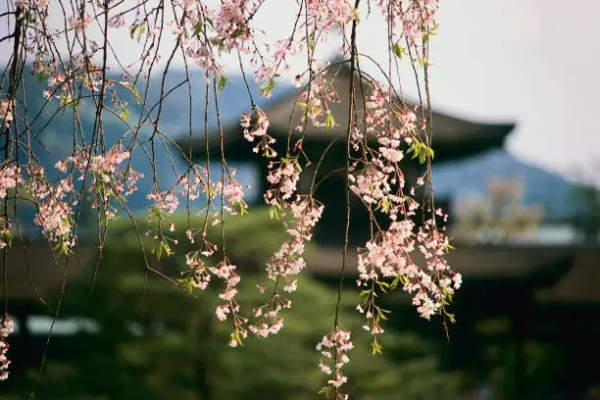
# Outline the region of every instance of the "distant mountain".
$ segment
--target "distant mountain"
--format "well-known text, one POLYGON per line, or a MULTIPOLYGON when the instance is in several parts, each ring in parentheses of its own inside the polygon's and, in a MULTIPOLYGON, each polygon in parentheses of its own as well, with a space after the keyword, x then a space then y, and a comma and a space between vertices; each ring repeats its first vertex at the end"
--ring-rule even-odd
MULTIPOLYGON (((47 86, 28 70, 23 76, 26 93, 27 112, 31 125, 32 137, 36 136, 40 142, 33 140, 31 145, 35 154, 50 180, 55 180, 60 176, 54 166, 58 159, 70 156, 72 150, 73 130, 73 114, 69 107, 58 112, 59 98, 48 102, 42 95, 47 86)), ((186 72, 177 70, 168 72, 164 86, 164 93, 168 93, 163 103, 159 125, 160 130, 173 137, 188 135, 189 129, 189 86, 185 82, 186 72)), ((226 124, 238 120, 241 113, 249 103, 244 81, 240 78, 232 78, 219 93, 221 120, 226 124)), ((149 203, 145 196, 152 191, 152 167, 146 155, 139 147, 134 153, 132 168, 144 174, 145 178, 138 184, 139 190, 129 198, 128 205, 134 211, 145 210, 149 203)), ((170 163, 172 159, 175 170, 184 171, 186 166, 183 159, 177 156, 169 144, 165 142, 155 147, 156 160, 162 163, 162 167, 157 169, 158 179, 163 190, 171 187, 175 182, 176 176, 170 163), (168 158, 167 148, 175 156, 168 158)), ((204 122, 206 84, 202 72, 196 72, 190 75, 190 82, 192 97, 192 126, 194 135, 203 134, 204 122)), ((127 125, 108 112, 103 112, 103 123, 107 147, 111 146, 128 131, 127 125)), ((82 102, 78 108, 82 131, 86 133, 86 142, 90 142, 96 114, 95 107, 89 102, 82 102)), ((122 99, 128 101, 127 109, 128 113, 127 121, 132 126, 137 126, 142 109, 126 89, 117 89, 122 99)), ((157 74, 151 81, 146 104, 155 119, 158 109, 157 105, 161 92, 161 75, 157 74)), ((214 107, 209 107, 209 131, 213 131, 216 124, 216 111, 214 107)), ((152 127, 146 126, 140 132, 139 138, 144 142, 152 132, 152 127)), ((239 171, 237 176, 242 183, 250 179, 244 171, 239 171)), ((145 94, 143 85, 137 88, 143 98, 145 94)), ((211 105, 215 96, 210 88, 209 96, 211 105)), ((149 154, 151 148, 146 141, 144 146, 149 154)), ((251 89, 256 93, 256 85, 251 83, 251 89)), ((120 79, 114 74, 108 76, 114 79, 120 79)), ((125 144, 133 136, 129 134, 126 139, 125 144)), ((0 92, 6 91, 6 87, 0 87, 0 92)), ((0 147, 4 144, 0 137, 0 147)))
MULTIPOLYGON (((573 210, 567 200, 572 185, 562 177, 521 161, 504 150, 497 150, 464 161, 435 165, 434 170, 434 185, 437 192, 444 196, 451 196, 458 204, 485 193, 487 180, 494 177, 512 178, 519 176, 524 179, 526 186, 525 203, 533 205, 542 205, 548 208, 547 215, 552 219, 562 218, 571 214, 573 210)), ((54 100, 42 111, 42 117, 32 127, 32 131, 40 131, 40 138, 48 148, 49 152, 33 142, 36 153, 49 173, 56 170, 52 167, 57 159, 68 156, 71 150, 71 141, 73 125, 72 114, 67 110, 60 112, 48 127, 44 123, 56 112, 58 100, 54 100)), ((160 123, 161 130, 175 137, 189 133, 189 95, 185 72, 176 70, 169 72, 165 81, 165 93, 170 92, 163 105, 160 123)), ((245 85, 241 76, 232 76, 219 94, 221 117, 223 124, 234 123, 249 104, 245 85)), ((193 131, 195 135, 202 134, 204 125, 205 95, 206 83, 202 72, 198 71, 191 74, 193 131)), ((149 205, 144 195, 152 190, 151 182, 152 170, 143 152, 138 150, 134 158, 133 168, 147 176, 140 184, 138 193, 130 199, 129 203, 133 210, 143 210, 149 205)), ((42 95, 45 85, 39 82, 37 77, 27 72, 24 77, 27 95, 28 112, 31 117, 43 109, 45 101, 42 95)), ((115 117, 105 113, 104 125, 109 145, 126 132, 128 128, 115 117)), ((156 159, 164 162, 165 167, 157 171, 165 189, 174 183, 175 175, 167 163, 167 151, 160 145, 156 150, 156 159)), ((87 104, 81 106, 80 111, 84 131, 92 132, 96 109, 87 104)), ((147 103, 152 107, 160 97, 161 75, 157 74, 152 80, 147 103)), ((270 100, 259 99, 262 106, 275 101, 295 89, 290 84, 276 88, 270 100)), ((128 108, 129 113, 128 122, 136 125, 142 108, 131 99, 128 108)), ((238 175, 241 181, 251 183, 253 171, 240 167, 238 175)), ((209 130, 214 131, 216 113, 212 105, 209 109, 209 130)), ((185 167, 184 161, 175 157, 173 161, 178 169, 185 167)), ((151 131, 146 127, 142 132, 142 139, 146 139, 151 131)), ((250 81, 252 93, 256 93, 257 85, 250 81)), ((209 100, 213 104, 214 94, 210 89, 209 100)), ((144 87, 138 87, 139 93, 144 94, 144 87)), ((122 91, 127 100, 130 95, 122 91)), ((156 117, 157 107, 152 113, 156 117)))
POLYGON ((569 203, 568 199, 574 185, 559 175, 526 163, 502 149, 493 151, 465 160, 437 165, 433 169, 433 175, 434 187, 437 193, 443 196, 451 196, 454 200, 454 204, 458 206, 462 203, 483 195, 487 192, 487 181, 492 178, 521 178, 525 184, 525 195, 524 204, 529 205, 540 205, 546 207, 546 218, 552 220, 562 219, 573 214, 576 208, 569 203))

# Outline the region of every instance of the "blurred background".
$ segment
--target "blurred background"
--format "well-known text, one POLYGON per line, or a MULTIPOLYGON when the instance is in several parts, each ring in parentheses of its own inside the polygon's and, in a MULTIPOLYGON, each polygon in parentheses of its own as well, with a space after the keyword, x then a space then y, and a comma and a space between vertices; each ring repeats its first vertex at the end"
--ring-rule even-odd
MULTIPOLYGON (((441 4, 439 34, 433 45, 434 148, 436 152, 433 175, 437 203, 450 213, 449 227, 455 249, 449 256, 450 265, 463 274, 464 283, 451 308, 458 322, 449 326, 449 341, 441 321, 420 321, 408 298, 398 293, 381 299, 392 313, 382 337, 383 355, 372 357, 360 315, 356 312, 357 294, 352 271, 347 277, 342 318, 356 336, 349 374, 349 391, 352 399, 561 400, 600 399, 600 144, 594 112, 600 81, 596 76, 600 41, 594 27, 600 4, 592 0, 569 3, 557 0, 488 2, 461 0, 441 4)), ((313 398, 326 379, 317 367, 316 343, 332 327, 331 314, 336 301, 341 249, 338 229, 340 214, 333 207, 327 211, 307 255, 308 267, 280 334, 265 341, 247 340, 242 350, 226 348, 229 328, 214 318, 216 292, 187 294, 168 280, 146 272, 137 239, 126 219, 114 223, 101 261, 97 264, 92 215, 88 213, 78 257, 55 266, 49 246, 32 232, 9 253, 9 310, 17 325, 10 339, 11 378, 0 384, 0 400, 26 399, 35 390, 38 399, 100 400, 117 399, 264 399, 291 400, 313 398), (61 293, 61 311, 50 340, 48 335, 61 293)), ((250 184, 251 214, 227 219, 227 247, 231 259, 247 277, 239 298, 248 306, 261 300, 254 286, 264 278, 260 271, 268 257, 287 237, 280 221, 270 219, 267 210, 260 206, 264 166, 251 157, 250 146, 242 141, 237 120, 248 105, 242 78, 230 75, 220 99, 228 139, 229 162, 238 168, 239 181, 250 184)), ((25 75, 28 110, 54 120, 46 127, 42 117, 36 126, 47 149, 38 146, 40 161, 50 171, 56 160, 70 155, 61 144, 63 133, 73 125, 68 114, 55 114, 56 105, 44 106, 43 86, 35 75, 25 75)), ((179 144, 201 164, 206 158, 201 146, 186 139, 187 118, 181 118, 181 104, 188 104, 188 90, 173 90, 163 109, 162 130, 181 134, 179 144)), ((186 234, 183 228, 175 232, 181 243, 174 255, 152 265, 175 280, 185 268, 186 234)), ((151 181, 146 179, 130 201, 140 232, 144 232, 151 181)), ((291 85, 279 87, 263 105, 272 121, 296 93, 291 85)), ((192 73, 194 126, 202 126, 204 103, 202 72, 192 73)), ((165 188, 174 183, 173 168, 185 167, 183 160, 167 161, 168 145, 158 150, 165 167, 158 170, 165 188)), ((326 205, 338 202, 340 180, 320 189, 319 196, 326 205)), ((124 125, 107 115, 104 129, 119 138, 124 125)), ((96 111, 81 105, 82 125, 90 132, 96 111)), ((183 70, 171 70, 165 87, 175 87, 186 78, 183 70)), ((305 144, 316 153, 327 143, 315 134, 305 144)), ((352 230, 352 243, 359 246, 365 234, 360 222, 352 230)), ((149 177, 152 173, 147 163, 134 161, 133 168, 149 177)), ((272 123, 272 135, 285 135, 288 128, 272 123)), ((174 215, 175 226, 186 226, 187 215, 174 215)), ((24 207, 22 218, 31 218, 35 210, 24 207)))

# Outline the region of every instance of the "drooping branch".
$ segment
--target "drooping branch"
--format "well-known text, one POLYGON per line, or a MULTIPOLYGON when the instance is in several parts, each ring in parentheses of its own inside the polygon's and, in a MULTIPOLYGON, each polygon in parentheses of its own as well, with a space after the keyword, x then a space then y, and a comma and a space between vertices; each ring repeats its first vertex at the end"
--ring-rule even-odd
MULTIPOLYGON (((261 25, 267 0, 226 0, 222 2, 163 0, 85 2, 33 0, 16 2, 15 10, 0 14, 15 23, 15 30, 0 39, 0 46, 11 45, 7 85, 3 77, 0 89, 0 119, 5 161, 0 166, 0 198, 4 205, 0 224, 5 316, 10 308, 6 278, 7 256, 15 227, 22 236, 18 206, 24 193, 37 210, 33 221, 28 221, 54 249, 54 259, 77 257, 79 242, 95 240, 100 251, 95 267, 91 296, 113 218, 127 215, 144 258, 145 280, 152 271, 193 294, 212 285, 220 288, 215 318, 232 323, 231 346, 240 345, 246 336, 268 337, 283 329, 282 311, 292 307, 288 293, 297 290, 298 277, 306 267, 305 250, 327 207, 344 209, 342 263, 332 330, 322 340, 320 370, 333 376, 328 383, 337 400, 345 397, 340 388, 347 381, 341 369, 349 361, 350 335, 339 319, 345 279, 350 269, 352 198, 366 209, 370 228, 369 239, 359 247, 356 271, 362 292, 358 310, 365 315, 365 328, 371 333, 374 353, 382 349, 377 339, 387 314, 375 300, 380 294, 400 286, 411 294, 419 315, 428 319, 437 314, 452 318, 445 308, 461 281, 443 258, 450 247, 443 227, 438 226, 431 175, 434 142, 428 62, 430 36, 435 29, 436 0, 376 0, 374 8, 387 22, 388 68, 358 49, 360 17, 372 13, 371 2, 340 0, 302 0, 293 11, 294 24, 284 37, 268 36, 261 25), (240 119, 240 127, 256 158, 266 164, 268 190, 261 194, 273 218, 280 218, 288 237, 264 265, 268 282, 258 287, 265 295, 264 302, 250 311, 236 301, 237 287, 242 275, 226 254, 227 220, 251 211, 245 199, 248 191, 237 179, 227 153, 229 140, 223 127, 223 92, 232 75, 229 69, 239 69, 248 97, 248 106, 240 119), (272 124, 278 117, 261 104, 286 77, 299 89, 287 122, 287 135, 279 136, 272 124), (179 280, 150 265, 151 254, 160 263, 181 248, 172 217, 186 205, 186 238, 196 248, 184 255, 186 268, 179 280), (169 103, 178 90, 187 90, 187 150, 167 123, 179 109, 169 103), (45 85, 40 110, 29 110, 34 101, 17 95, 26 67, 45 85), (416 108, 408 105, 399 86, 402 56, 411 63, 419 101, 416 108), (322 204, 315 190, 339 171, 343 172, 344 190, 337 204, 322 204), (126 199, 141 190, 149 208, 148 223, 142 228, 136 221, 126 199), (52 125, 66 118, 72 126, 72 138, 59 136, 62 149, 53 148, 44 140, 52 125), (193 164, 194 114, 202 113, 204 165, 193 164), (344 165, 324 172, 335 144, 344 140, 344 165), (318 58, 331 38, 339 43, 342 58, 334 63, 318 58), (321 154, 312 154, 306 143, 329 130, 332 138, 321 154), (185 66, 186 78, 174 84, 169 75, 178 63, 185 66), (87 228, 81 217, 92 209, 97 226, 87 228), (209 241, 209 224, 218 225, 221 239, 209 241), (206 84, 197 86, 192 78, 194 68, 201 72, 206 84), (216 179, 210 157, 215 154, 221 177, 216 179), (420 266, 410 256, 417 250, 426 261, 420 266), (133 169, 142 164, 151 172, 146 177, 133 169), (423 172, 421 177, 410 176, 406 166, 423 172), (305 177, 312 181, 307 191, 300 183, 305 177), (199 111, 195 106, 196 96, 204 103, 199 111), (311 160, 319 161, 309 177, 311 160), (415 158, 412 165, 405 158, 409 153, 415 158), (14 213, 9 212, 9 202, 15 202, 14 213), (167 170, 172 179, 160 179, 167 170)), ((61 300, 53 310, 56 321, 61 300)), ((64 279, 59 299, 67 287, 64 279)))

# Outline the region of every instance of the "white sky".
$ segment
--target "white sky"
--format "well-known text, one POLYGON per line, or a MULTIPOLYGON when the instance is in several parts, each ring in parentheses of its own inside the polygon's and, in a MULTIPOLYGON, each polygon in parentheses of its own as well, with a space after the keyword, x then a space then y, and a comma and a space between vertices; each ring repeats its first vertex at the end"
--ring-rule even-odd
POLYGON ((600 79, 598 75, 600 59, 600 35, 595 27, 600 10, 600 0, 505 0, 501 1, 479 0, 453 0, 441 2, 439 35, 434 43, 433 56, 437 65, 434 69, 432 87, 434 101, 443 109, 473 116, 514 119, 518 125, 508 143, 508 148, 522 158, 569 175, 578 174, 577 170, 594 163, 600 162, 600 120, 596 115, 599 103, 600 79))
MULTIPOLYGON (((440 0, 439 33, 432 42, 432 95, 435 109, 462 117, 489 122, 516 122, 517 128, 510 136, 507 147, 510 151, 525 160, 574 178, 585 171, 589 175, 593 169, 588 166, 600 162, 600 119, 596 115, 600 90, 600 35, 595 27, 600 10, 600 0, 440 0)), ((269 33, 281 38, 291 29, 296 1, 290 0, 272 0, 259 12, 258 19, 269 33)), ((383 62, 387 59, 384 23, 376 18, 367 19, 363 16, 359 29, 359 51, 367 52, 383 62)), ((120 35, 111 36, 111 44, 122 54, 134 54, 132 47, 138 45, 130 39, 124 28, 120 35)), ((5 62, 9 52, 5 42, 0 48, 0 60, 5 62)), ((332 40, 331 51, 335 49, 339 41, 332 40)), ((6 32, 5 18, 0 33, 6 32)), ((1 1, 0 12, 7 6, 1 1)), ((413 79, 409 76, 406 83, 413 79)))

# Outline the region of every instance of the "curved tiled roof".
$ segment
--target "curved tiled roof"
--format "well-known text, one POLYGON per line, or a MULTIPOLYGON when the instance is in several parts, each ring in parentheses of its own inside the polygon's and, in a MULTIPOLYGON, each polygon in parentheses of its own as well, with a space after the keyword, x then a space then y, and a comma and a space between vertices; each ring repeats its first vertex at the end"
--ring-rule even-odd
MULTIPOLYGON (((507 136, 516 126, 511 123, 502 123, 498 124, 473 121, 434 111, 432 117, 434 127, 433 147, 436 152, 436 160, 470 156, 490 149, 502 147, 507 136)), ((343 70, 336 76, 334 87, 342 101, 329 103, 330 110, 336 122, 336 126, 330 129, 324 129, 308 124, 305 131, 305 141, 322 142, 329 142, 334 139, 345 137, 348 120, 348 102, 343 94, 348 88, 349 73, 343 70)), ((300 124, 302 109, 295 103, 300 90, 294 90, 278 101, 272 101, 269 106, 264 108, 270 123, 269 134, 279 139, 286 138, 289 133, 299 137, 299 133, 295 132, 295 127, 300 124)), ((243 138, 239 122, 235 121, 223 127, 226 151, 231 159, 253 159, 253 154, 249 151, 251 146, 243 138), (235 151, 239 149, 244 151, 235 151)), ((205 139, 202 134, 192 139, 192 151, 197 157, 204 155, 205 139)), ((357 95, 357 109, 360 114, 364 108, 364 99, 363 95, 357 95)), ((187 151, 188 138, 178 144, 187 151)), ((212 140, 213 146, 218 147, 218 141, 212 140)), ((407 108, 415 105, 404 103, 407 108)))

